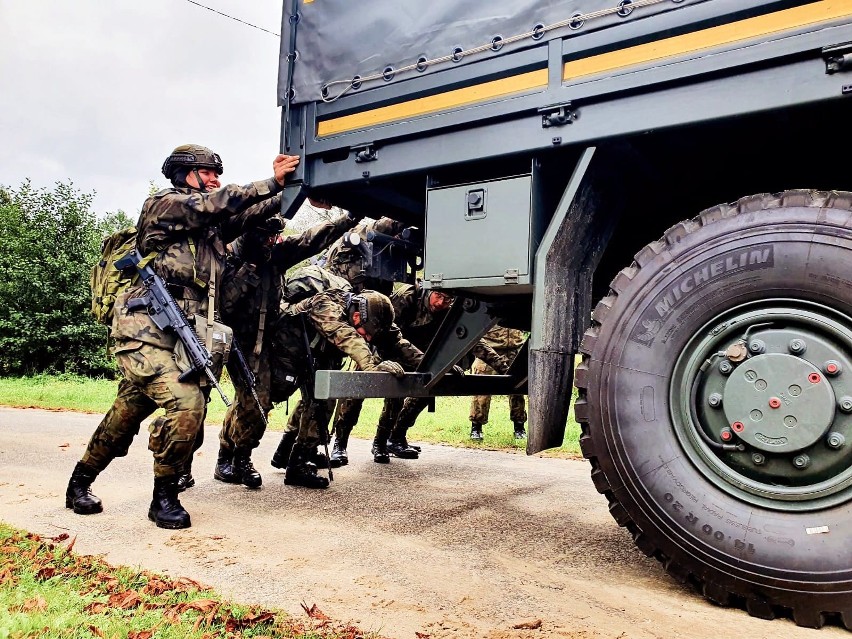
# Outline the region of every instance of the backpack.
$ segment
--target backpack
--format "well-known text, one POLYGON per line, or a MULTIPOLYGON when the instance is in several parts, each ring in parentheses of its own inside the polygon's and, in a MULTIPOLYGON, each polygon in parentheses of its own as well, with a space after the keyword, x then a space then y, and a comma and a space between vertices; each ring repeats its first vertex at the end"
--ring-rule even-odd
POLYGON ((351 290, 351 286, 347 280, 315 264, 311 264, 298 269, 287 275, 283 297, 286 302, 293 304, 321 292, 331 289, 351 290))
POLYGON ((136 227, 127 227, 104 238, 101 248, 101 259, 93 266, 90 276, 90 284, 92 297, 91 312, 97 322, 108 326, 112 324, 114 306, 117 297, 131 286, 139 277, 135 270, 130 275, 115 268, 115 262, 126 255, 135 248, 137 231, 136 227))

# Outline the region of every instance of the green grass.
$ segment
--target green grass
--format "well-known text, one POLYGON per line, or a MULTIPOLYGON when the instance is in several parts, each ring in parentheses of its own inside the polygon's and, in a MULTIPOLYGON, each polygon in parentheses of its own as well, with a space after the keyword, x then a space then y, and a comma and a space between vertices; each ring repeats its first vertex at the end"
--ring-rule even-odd
POLYGON ((19 639, 34 637, 53 639, 89 639, 93 637, 139 639, 212 639, 230 637, 260 638, 341 639, 366 635, 351 625, 334 622, 314 608, 306 609, 308 617, 297 619, 280 612, 227 602, 214 591, 184 577, 176 580, 143 570, 111 566, 99 558, 72 553, 73 541, 63 546, 69 535, 47 539, 0 524, 0 637, 19 639))
MULTIPOLYGON (((483 428, 484 440, 476 445, 469 440, 470 426, 469 418, 470 397, 440 397, 436 399, 436 411, 431 413, 424 411, 409 433, 409 440, 479 448, 523 451, 526 440, 516 441, 513 437, 513 427, 508 415, 508 399, 502 396, 492 397, 490 420, 483 428)), ((105 413, 111 405, 117 388, 117 381, 63 375, 59 376, 42 375, 33 377, 19 378, 14 377, 0 378, 0 404, 18 407, 33 407, 94 413, 105 413)), ((384 400, 370 399, 365 401, 359 422, 353 434, 357 437, 372 439, 384 400)), ((580 430, 572 415, 569 417, 563 446, 546 454, 579 456, 578 441, 580 430)), ((225 407, 214 390, 208 412, 207 425, 215 428, 221 425, 225 412, 225 407)), ((279 405, 270 415, 271 430, 281 430, 286 422, 285 405, 279 405)), ((225 379, 223 387, 230 398, 234 397, 233 386, 225 379)), ((295 396, 291 401, 291 408, 295 403, 295 396)))

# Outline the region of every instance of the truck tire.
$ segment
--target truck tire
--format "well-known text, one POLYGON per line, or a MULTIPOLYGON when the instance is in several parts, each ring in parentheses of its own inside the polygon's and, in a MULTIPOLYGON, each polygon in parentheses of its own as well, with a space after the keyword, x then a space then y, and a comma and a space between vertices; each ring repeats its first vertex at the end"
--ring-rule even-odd
POLYGON ((595 308, 581 347, 583 359, 575 375, 580 394, 574 410, 582 427, 581 448, 591 463, 594 485, 607 499, 615 521, 629 530, 640 550, 660 561, 668 572, 718 604, 740 606, 756 617, 791 616, 798 625, 818 628, 828 621, 852 629, 852 255, 852 192, 791 191, 773 195, 757 195, 710 209, 669 229, 662 239, 643 248, 613 280, 609 293, 595 308))

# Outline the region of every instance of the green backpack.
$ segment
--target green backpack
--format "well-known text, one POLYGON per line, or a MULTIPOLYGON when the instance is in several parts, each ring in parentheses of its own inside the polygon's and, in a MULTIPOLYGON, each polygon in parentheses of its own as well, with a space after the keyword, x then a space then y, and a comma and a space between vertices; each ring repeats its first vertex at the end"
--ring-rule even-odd
POLYGON ((137 231, 136 227, 128 227, 111 234, 104 239, 101 248, 101 259, 93 266, 90 276, 90 284, 92 296, 91 312, 97 322, 108 326, 112 324, 114 306, 118 295, 129 288, 138 278, 138 273, 128 274, 119 270, 115 266, 115 262, 126 255, 135 248, 137 231))

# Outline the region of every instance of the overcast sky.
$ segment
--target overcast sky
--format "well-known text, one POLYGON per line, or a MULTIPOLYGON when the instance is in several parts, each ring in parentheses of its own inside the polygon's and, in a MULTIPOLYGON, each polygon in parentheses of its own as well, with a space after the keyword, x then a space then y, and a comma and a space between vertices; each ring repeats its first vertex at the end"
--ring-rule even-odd
MULTIPOLYGON (((280 113, 275 101, 279 38, 228 19, 183 0, 0 0, 0 184, 16 187, 27 177, 39 188, 70 180, 83 192, 97 191, 93 207, 99 213, 121 209, 135 217, 147 194, 150 180, 163 187, 168 183, 160 172, 161 163, 176 145, 190 142, 207 145, 222 156, 225 170, 222 183, 245 183, 272 175, 271 162, 278 149, 280 113)), ((282 0, 200 0, 198 2, 279 34, 282 0)))

